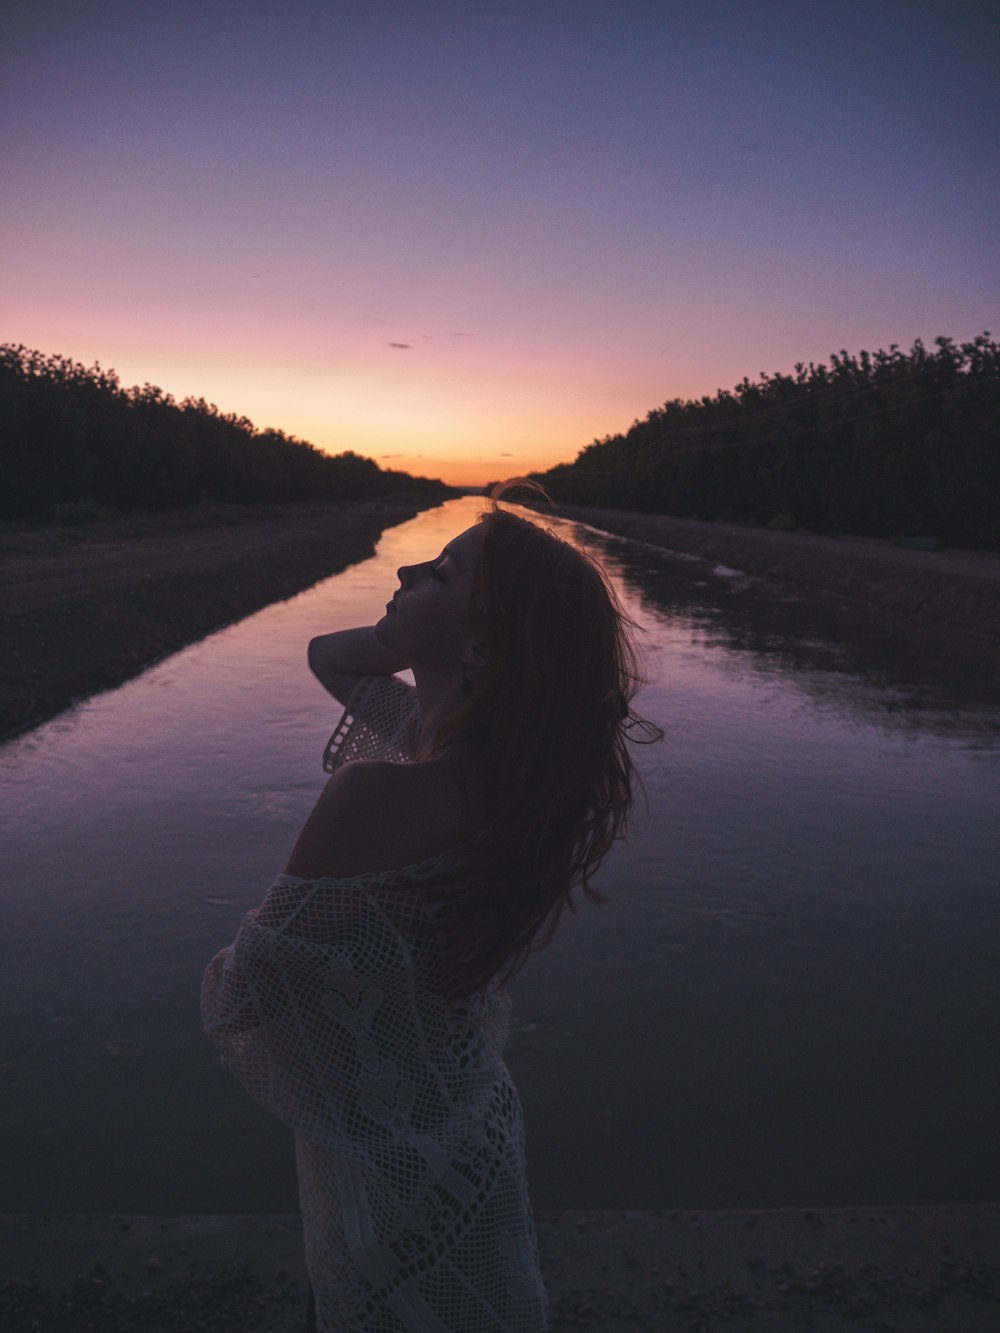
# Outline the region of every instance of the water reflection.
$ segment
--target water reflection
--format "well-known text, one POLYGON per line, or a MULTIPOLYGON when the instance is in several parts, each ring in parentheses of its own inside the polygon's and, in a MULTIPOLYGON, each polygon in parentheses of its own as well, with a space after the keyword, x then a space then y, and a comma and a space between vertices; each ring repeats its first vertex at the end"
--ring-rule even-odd
POLYGON ((786 584, 718 568, 574 524, 578 537, 596 550, 645 609, 708 646, 751 659, 754 668, 778 675, 816 706, 896 732, 961 737, 979 751, 992 753, 1000 747, 1000 651, 994 643, 841 599, 808 594, 786 584))
MULTIPOLYGON (((877 1203, 989 1199, 1000 1187, 1000 1143, 993 1123, 1000 1082, 994 1062, 1000 847, 996 675, 974 652, 849 609, 789 596, 761 581, 706 574, 700 566, 575 527, 575 538, 606 556, 643 631, 650 679, 641 708, 667 729, 668 742, 638 751, 650 809, 599 877, 612 906, 567 917, 552 948, 517 979, 510 1059, 526 1108, 532 1186, 539 1206, 621 1207, 877 1203)), ((0 748, 4 838, 0 847, 0 889, 11 954, 0 976, 0 1169, 9 1211, 292 1211, 296 1205, 294 1169, 286 1136, 221 1073, 199 1029, 196 996, 201 967, 265 891, 324 781, 318 758, 339 712, 306 671, 304 648, 311 635, 377 619, 401 565, 430 557, 477 516, 479 501, 454 501, 385 533, 374 558, 192 646, 133 681, 0 748)))

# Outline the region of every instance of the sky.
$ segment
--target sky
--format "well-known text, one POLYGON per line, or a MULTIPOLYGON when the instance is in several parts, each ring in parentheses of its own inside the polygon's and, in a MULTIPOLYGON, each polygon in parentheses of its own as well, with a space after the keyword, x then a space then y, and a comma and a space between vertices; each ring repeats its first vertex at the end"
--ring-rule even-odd
POLYGON ((117 371, 125 385, 150 383, 288 432, 334 454, 350 448, 389 466, 466 485, 552 466, 673 398, 692 398, 835 353, 999 331, 1000 7, 993 3, 875 0, 808 3, 640 0, 480 3, 207 0, 6 2, 0 63, 0 339, 117 371))

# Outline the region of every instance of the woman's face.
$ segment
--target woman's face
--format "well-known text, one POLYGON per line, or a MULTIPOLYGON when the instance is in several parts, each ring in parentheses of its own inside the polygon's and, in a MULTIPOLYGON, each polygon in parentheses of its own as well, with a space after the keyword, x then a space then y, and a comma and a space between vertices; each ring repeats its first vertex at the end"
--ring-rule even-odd
POLYGON ((435 559, 416 565, 401 567, 398 571, 400 586, 387 606, 385 614, 375 627, 376 638, 399 653, 410 665, 452 669, 480 664, 482 653, 474 638, 470 616, 470 605, 476 571, 482 550, 485 531, 481 524, 466 530, 450 541, 435 559))

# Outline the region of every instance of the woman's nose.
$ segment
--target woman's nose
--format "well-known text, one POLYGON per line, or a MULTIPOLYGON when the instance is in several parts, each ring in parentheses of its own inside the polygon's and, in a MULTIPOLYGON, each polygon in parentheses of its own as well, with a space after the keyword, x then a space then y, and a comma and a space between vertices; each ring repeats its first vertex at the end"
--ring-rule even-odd
POLYGON ((408 583, 412 578, 413 566, 402 566, 397 569, 397 577, 402 587, 406 587, 408 583))

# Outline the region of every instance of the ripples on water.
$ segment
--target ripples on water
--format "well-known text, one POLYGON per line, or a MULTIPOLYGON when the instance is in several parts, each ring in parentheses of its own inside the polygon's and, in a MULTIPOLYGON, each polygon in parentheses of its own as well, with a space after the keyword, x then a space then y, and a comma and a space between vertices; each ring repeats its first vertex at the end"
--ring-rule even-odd
MULTIPOLYGON (((600 875, 610 907, 582 909, 517 981, 509 1059, 525 1102, 533 1193, 539 1206, 642 1207, 976 1201, 998 1194, 996 1045, 1000 779, 1000 698, 996 654, 867 609, 817 599, 572 525, 572 535, 605 558, 641 628, 649 683, 642 708, 667 731, 665 744, 638 750, 649 810, 600 875)), ((312 634, 377 618, 401 564, 427 557, 474 518, 479 502, 462 499, 385 533, 375 557, 192 647, 133 681, 0 748, 4 803, 3 892, 11 953, 3 974, 3 1175, 8 1210, 287 1211, 297 1206, 286 1134, 222 1074, 198 1027, 196 989, 202 966, 264 892, 323 782, 318 756, 339 712, 307 674, 303 649, 312 634)))

